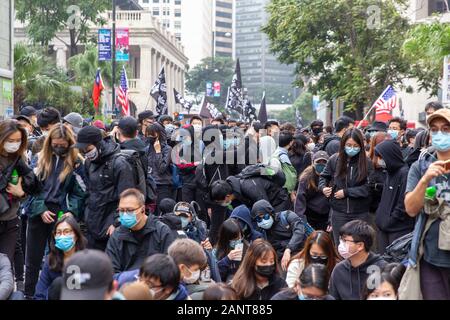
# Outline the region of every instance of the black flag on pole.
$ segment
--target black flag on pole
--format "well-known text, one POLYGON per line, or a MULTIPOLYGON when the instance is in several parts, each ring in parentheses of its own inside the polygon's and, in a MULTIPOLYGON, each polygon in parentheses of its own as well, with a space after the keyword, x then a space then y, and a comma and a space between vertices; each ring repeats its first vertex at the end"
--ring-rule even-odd
POLYGON ((150 92, 150 95, 156 100, 157 104, 156 109, 156 113, 159 115, 166 115, 168 114, 167 91, 165 75, 164 67, 162 67, 157 80, 156 79, 155 83, 150 92))
POLYGON ((256 120, 257 118, 256 114, 256 110, 252 105, 250 101, 251 100, 246 100, 244 113, 245 121, 250 123, 256 120))
POLYGON ((190 113, 190 111, 192 107, 192 102, 190 102, 184 99, 184 97, 175 89, 173 89, 175 99, 175 103, 182 105, 182 107, 190 113))
POLYGON ((207 101, 206 97, 203 98, 202 106, 201 110, 199 114, 200 117, 209 119, 210 118, 216 118, 223 115, 222 114, 213 104, 212 104, 207 101))
POLYGON ((266 101, 266 96, 264 91, 262 100, 261 102, 258 116, 258 120, 262 123, 263 123, 267 122, 268 118, 267 112, 266 101))
POLYGON ((239 59, 237 59, 236 66, 231 85, 229 89, 226 105, 226 109, 229 114, 233 115, 237 114, 240 121, 245 120, 245 105, 246 103, 243 98, 240 65, 239 59))

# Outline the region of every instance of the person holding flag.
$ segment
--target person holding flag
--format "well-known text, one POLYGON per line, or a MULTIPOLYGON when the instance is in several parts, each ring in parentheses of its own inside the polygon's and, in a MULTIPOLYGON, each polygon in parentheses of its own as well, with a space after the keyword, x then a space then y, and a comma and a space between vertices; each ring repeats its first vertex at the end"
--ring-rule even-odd
POLYGON ((156 109, 158 116, 165 115, 169 114, 168 113, 167 88, 166 85, 165 72, 164 67, 162 67, 157 80, 156 81, 150 92, 150 94, 156 101, 157 102, 156 109))
POLYGON ((123 66, 120 78, 120 85, 118 89, 118 92, 117 99, 121 107, 121 112, 123 116, 130 116, 130 110, 128 98, 128 81, 126 73, 125 66, 123 66))

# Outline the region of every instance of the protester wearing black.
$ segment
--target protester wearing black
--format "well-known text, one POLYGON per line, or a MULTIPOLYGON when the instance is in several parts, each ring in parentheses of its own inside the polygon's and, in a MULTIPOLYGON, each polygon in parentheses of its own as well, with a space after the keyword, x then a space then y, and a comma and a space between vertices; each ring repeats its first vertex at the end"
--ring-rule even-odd
POLYGON ((155 116, 152 111, 148 110, 146 110, 138 114, 138 120, 139 126, 140 128, 138 133, 138 137, 144 141, 145 141, 146 137, 145 133, 148 126, 155 122, 155 116))
POLYGON ((311 165, 312 159, 312 153, 306 150, 306 146, 308 142, 307 138, 302 134, 294 136, 294 141, 289 151, 289 159, 296 170, 299 177, 307 167, 311 165))
POLYGON ((158 212, 161 212, 159 207, 161 202, 164 198, 174 199, 174 193, 173 188, 171 158, 172 148, 167 143, 166 129, 160 124, 156 122, 148 127, 146 133, 148 145, 147 153, 148 161, 148 169, 146 170, 148 175, 152 176, 156 184, 157 192, 156 204, 158 212))
POLYGON ((116 156, 120 151, 120 146, 109 139, 102 140, 101 130, 92 126, 89 126, 82 129, 78 134, 76 147, 83 153, 86 159, 86 172, 87 190, 88 198, 85 213, 88 232, 88 247, 101 250, 105 249, 109 237, 118 225, 115 221, 119 196, 124 190, 136 187, 135 179, 132 179, 134 172, 129 162, 123 157, 116 156))
POLYGON ((358 129, 348 129, 342 138, 339 153, 331 156, 326 166, 319 179, 319 188, 330 200, 330 204, 332 209, 331 218, 334 242, 337 244, 339 239, 339 231, 342 226, 350 221, 358 219, 368 221, 369 219, 369 208, 370 202, 368 178, 372 170, 372 165, 363 149, 364 141, 362 134, 358 129))
POLYGON ((280 260, 283 270, 286 270, 292 255, 298 253, 303 247, 306 236, 304 221, 292 211, 276 212, 267 200, 258 200, 253 206, 251 212, 252 220, 256 222, 260 230, 276 251, 278 260, 280 260))
POLYGON ((137 138, 138 128, 138 124, 135 118, 131 117, 124 117, 119 121, 118 126, 118 138, 121 150, 132 150, 137 152, 141 161, 143 168, 145 168, 144 172, 148 171, 147 170, 148 161, 146 151, 146 145, 141 139, 137 138))
POLYGON ((157 253, 166 253, 169 246, 175 239, 168 226, 152 215, 148 216, 145 213, 145 203, 144 196, 136 189, 130 189, 124 191, 120 196, 120 200, 118 208, 120 216, 121 226, 113 233, 108 242, 106 252, 113 263, 114 273, 119 273, 139 269, 147 257, 157 253))
POLYGON ((300 177, 295 201, 294 210, 297 215, 306 217, 309 224, 316 230, 327 230, 329 222, 330 203, 326 197, 318 188, 320 175, 323 171, 329 158, 328 154, 324 151, 317 151, 313 157, 313 163, 314 164, 305 169, 300 177))
POLYGON ((379 159, 378 163, 387 170, 387 176, 384 185, 381 200, 376 215, 376 222, 378 229, 377 240, 378 238, 378 249, 380 253, 384 253, 386 247, 390 245, 395 240, 408 233, 413 232, 415 220, 407 215, 405 208, 404 200, 409 168, 403 160, 400 146, 392 140, 387 140, 378 145, 374 150, 379 159))

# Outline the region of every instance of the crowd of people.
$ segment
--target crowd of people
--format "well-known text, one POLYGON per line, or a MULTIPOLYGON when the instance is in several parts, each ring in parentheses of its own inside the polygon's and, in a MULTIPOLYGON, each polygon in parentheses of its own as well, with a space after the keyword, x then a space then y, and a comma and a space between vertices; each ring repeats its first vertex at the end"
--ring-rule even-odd
POLYGON ((245 123, 223 117, 206 120, 194 115, 182 123, 167 115, 157 116, 150 110, 108 124, 73 113, 63 116, 52 107, 37 110, 27 105, 14 118, 0 121, 0 300, 357 300, 450 299, 450 111, 435 101, 426 105, 427 129, 408 129, 405 119, 394 117, 387 123, 376 121, 363 128, 348 116, 339 117, 332 127, 325 127, 321 120, 315 120, 306 128, 297 128, 290 123, 280 124, 276 121, 245 123))

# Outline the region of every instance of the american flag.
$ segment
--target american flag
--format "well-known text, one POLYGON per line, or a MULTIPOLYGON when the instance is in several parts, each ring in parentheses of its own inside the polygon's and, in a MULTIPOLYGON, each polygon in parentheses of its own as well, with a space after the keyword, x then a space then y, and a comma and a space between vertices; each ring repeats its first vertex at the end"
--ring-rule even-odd
POLYGON ((374 104, 373 106, 376 110, 376 114, 378 115, 383 114, 390 114, 391 111, 399 105, 399 100, 397 95, 394 89, 390 84, 383 92, 374 104))
POLYGON ((128 82, 126 73, 125 66, 123 66, 120 79, 120 85, 118 89, 118 94, 117 98, 119 103, 121 106, 122 110, 122 114, 125 116, 130 116, 130 111, 128 97, 128 82))

